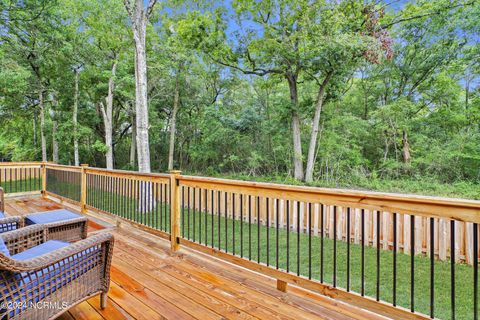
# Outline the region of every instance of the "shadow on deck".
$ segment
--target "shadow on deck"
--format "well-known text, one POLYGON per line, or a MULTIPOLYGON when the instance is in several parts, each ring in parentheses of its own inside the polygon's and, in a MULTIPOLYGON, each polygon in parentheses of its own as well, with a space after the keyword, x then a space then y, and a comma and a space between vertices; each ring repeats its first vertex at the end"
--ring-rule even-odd
MULTIPOLYGON (((98 297, 93 298, 74 307, 58 319, 246 319, 385 319, 367 311, 290 285, 287 294, 276 289, 276 280, 183 247, 177 254, 171 254, 169 242, 165 240, 130 226, 115 227, 115 222, 109 217, 89 216, 89 233, 109 228, 115 237, 114 255, 111 272, 111 284, 107 309, 100 310, 98 297)), ((58 209, 64 205, 51 200, 46 200, 38 196, 6 199, 6 215, 24 215, 30 213, 58 209)))

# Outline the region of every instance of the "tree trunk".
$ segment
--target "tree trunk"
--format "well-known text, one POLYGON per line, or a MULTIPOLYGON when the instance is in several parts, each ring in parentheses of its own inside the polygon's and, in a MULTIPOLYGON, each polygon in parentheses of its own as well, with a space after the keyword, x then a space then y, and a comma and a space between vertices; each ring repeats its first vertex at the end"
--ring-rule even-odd
POLYGON ((35 150, 37 147, 37 113, 35 109, 33 111, 33 143, 35 150))
POLYGON ((46 136, 45 138, 45 116, 44 109, 43 92, 43 88, 42 86, 39 90, 39 98, 40 118, 40 125, 41 139, 41 143, 42 161, 47 161, 46 136))
POLYGON ((298 94, 297 81, 296 76, 290 73, 286 75, 289 86, 290 91, 291 109, 291 118, 293 145, 294 153, 293 157, 294 171, 294 178, 298 180, 302 180, 304 176, 303 175, 303 159, 301 141, 301 134, 300 119, 298 113, 298 94))
MULTIPOLYGON (((148 20, 153 10, 156 0, 149 0, 147 8, 144 8, 145 0, 135 0, 134 4, 129 0, 124 0, 124 3, 131 20, 135 45, 135 52, 134 56, 135 60, 136 98, 136 124, 138 171, 145 173, 151 172, 150 154, 149 145, 149 130, 147 73, 146 42, 146 29, 148 20)), ((143 213, 150 212, 155 206, 155 200, 152 193, 152 185, 147 183, 140 188, 141 198, 147 199, 147 201, 140 201, 139 206, 139 211, 143 213)))
POLYGON ((410 150, 408 139, 407 131, 405 130, 403 130, 403 140, 402 138, 403 146, 403 151, 402 149, 403 159, 404 163, 410 163, 411 159, 410 150))
POLYGON ((146 46, 145 38, 146 34, 146 26, 147 22, 143 13, 143 9, 139 11, 137 7, 136 14, 137 15, 134 30, 133 29, 135 44, 135 65, 136 87, 136 111, 137 143, 138 172, 142 172, 147 173, 151 172, 150 154, 149 145, 149 119, 148 112, 147 81, 146 46))
POLYGON ((74 155, 74 165, 78 167, 80 163, 79 156, 78 133, 78 120, 77 122, 78 114, 78 110, 79 88, 79 70, 75 68, 75 90, 74 95, 73 116, 73 133, 74 155))
POLYGON ((102 102, 100 104, 104 122, 105 132, 105 143, 107 148, 106 157, 106 167, 110 170, 114 169, 113 158, 112 128, 113 124, 113 98, 115 82, 115 78, 117 65, 117 61, 112 62, 111 75, 108 84, 108 93, 106 99, 106 110, 102 102))
POLYGON ((315 109, 315 113, 313 121, 311 134, 308 153, 307 164, 305 178, 306 182, 313 182, 313 176, 315 160, 317 140, 321 116, 326 88, 334 72, 329 72, 320 86, 319 90, 315 109))
POLYGON ((175 88, 173 106, 172 114, 170 122, 170 136, 169 147, 168 166, 168 170, 173 170, 175 141, 176 127, 176 121, 179 104, 179 96, 180 86, 179 81, 181 70, 181 66, 180 66, 176 76, 175 88))
POLYGON ((52 98, 54 107, 50 109, 50 115, 52 122, 52 160, 56 163, 60 162, 59 161, 59 149, 57 137, 58 125, 56 110, 58 107, 58 102, 55 97, 54 95, 52 98))
POLYGON ((131 140, 130 159, 129 164, 130 162, 130 167, 133 169, 135 167, 136 161, 136 147, 137 149, 136 142, 136 121, 134 115, 132 111, 132 124, 131 128, 132 132, 131 140))

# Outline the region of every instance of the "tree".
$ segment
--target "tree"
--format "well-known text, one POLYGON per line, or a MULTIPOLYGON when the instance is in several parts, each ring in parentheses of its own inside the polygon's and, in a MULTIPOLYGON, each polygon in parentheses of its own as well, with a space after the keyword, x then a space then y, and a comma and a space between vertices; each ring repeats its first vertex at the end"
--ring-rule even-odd
POLYGON ((133 3, 129 0, 124 0, 124 4, 131 21, 135 46, 135 68, 136 90, 136 130, 137 148, 138 168, 140 172, 151 172, 150 157, 149 134, 148 99, 147 72, 146 43, 146 35, 147 25, 151 14, 156 3, 156 0, 149 0, 147 7, 145 8, 143 0, 137 0, 133 3))

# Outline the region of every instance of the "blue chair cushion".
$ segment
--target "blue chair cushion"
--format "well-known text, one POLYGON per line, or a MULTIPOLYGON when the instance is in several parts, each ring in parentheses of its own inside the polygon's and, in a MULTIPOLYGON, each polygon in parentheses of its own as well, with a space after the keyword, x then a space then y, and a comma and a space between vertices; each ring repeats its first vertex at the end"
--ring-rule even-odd
POLYGON ((4 212, 2 211, 0 211, 0 218, 4 218, 5 216, 4 212))
POLYGON ((69 243, 67 242, 56 240, 50 240, 46 242, 34 247, 28 249, 12 256, 13 259, 20 260, 26 260, 34 258, 41 255, 46 254, 55 250, 60 249, 69 245, 69 243))
POLYGON ((75 219, 81 217, 80 215, 65 209, 60 209, 41 213, 37 213, 32 215, 26 216, 25 221, 27 225, 36 224, 46 224, 61 221, 75 219))
POLYGON ((4 254, 6 256, 10 257, 10 253, 3 239, 0 236, 0 253, 4 254))

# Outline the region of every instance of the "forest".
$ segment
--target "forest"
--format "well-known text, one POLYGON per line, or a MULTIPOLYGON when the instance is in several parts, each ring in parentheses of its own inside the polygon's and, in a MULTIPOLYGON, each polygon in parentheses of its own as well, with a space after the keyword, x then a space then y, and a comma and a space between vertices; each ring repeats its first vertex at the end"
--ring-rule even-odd
POLYGON ((0 0, 0 161, 53 161, 58 163, 154 172, 176 169, 188 174, 333 187, 352 188, 480 199, 480 2, 476 0, 399 1, 361 0, 192 1, 94 0, 0 0))

